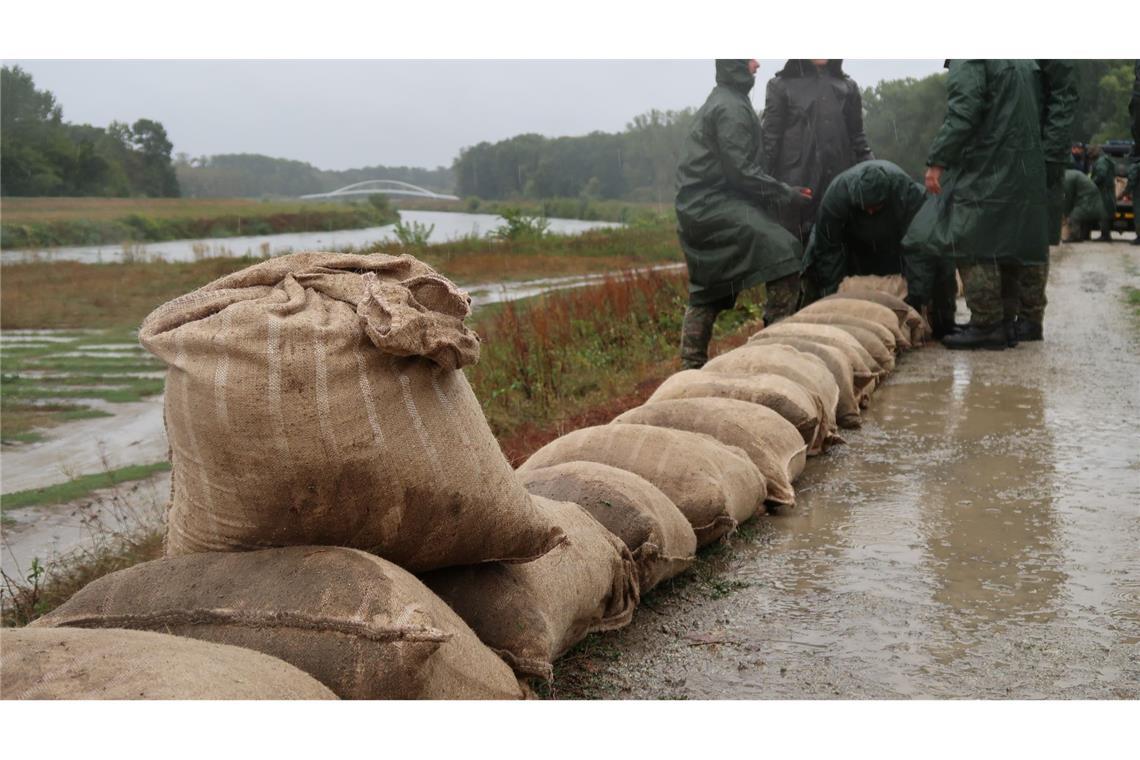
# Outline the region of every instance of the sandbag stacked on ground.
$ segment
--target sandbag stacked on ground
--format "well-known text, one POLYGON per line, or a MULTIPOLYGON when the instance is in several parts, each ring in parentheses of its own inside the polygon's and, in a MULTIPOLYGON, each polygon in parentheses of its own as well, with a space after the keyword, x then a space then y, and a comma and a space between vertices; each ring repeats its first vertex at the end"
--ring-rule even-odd
POLYGON ((917 346, 921 345, 932 338, 932 331, 930 325, 921 314, 900 298, 885 292, 874 290, 849 290, 843 293, 834 294, 821 299, 819 303, 842 299, 855 299, 880 304, 892 310, 897 316, 900 326, 909 331, 912 345, 917 346))
POLYGON ((765 333, 778 335, 783 334, 804 337, 831 345, 848 346, 857 354, 867 368, 881 379, 887 375, 894 367, 893 357, 886 358, 884 364, 882 357, 876 358, 852 335, 835 326, 818 324, 799 324, 783 321, 761 331, 761 335, 765 333))
POLYGON ((765 478, 768 503, 791 506, 795 501, 793 482, 804 469, 807 448, 795 427, 773 410, 761 405, 733 399, 708 397, 657 401, 632 409, 615 418, 611 424, 642 424, 706 434, 727 445, 737 447, 746 453, 765 478))
POLYGON ((901 274, 894 274, 882 276, 874 275, 850 276, 846 277, 840 282, 837 292, 841 295, 854 291, 862 291, 871 290, 883 292, 904 300, 908 294, 908 287, 905 277, 901 274))
POLYGON ((778 324, 760 331, 749 338, 748 344, 782 343, 798 348, 800 347, 783 339, 790 338, 800 338, 811 344, 829 346, 842 352, 852 367, 852 379, 856 392, 863 395, 864 400, 872 393, 877 383, 884 375, 864 349, 853 338, 839 330, 826 325, 794 324, 785 324, 782 330, 778 324), (840 334, 841 338, 829 333, 824 333, 825 329, 840 334))
POLYGON ((629 623, 639 600, 637 573, 629 548, 577 504, 535 497, 535 503, 566 530, 569 540, 540 559, 529 563, 492 563, 445 569, 423 575, 423 580, 473 628, 481 640, 511 664, 518 673, 551 679, 553 661, 591 632, 616 629, 629 623))
POLYGON ((204 553, 160 559, 115 572, 90 583, 59 608, 33 623, 33 627, 119 628, 157 631, 254 650, 283 660, 313 676, 343 699, 453 699, 520 698, 524 695, 510 668, 478 640, 463 620, 410 573, 374 555, 343 547, 291 547, 238 553, 204 553))
POLYGON ((740 523, 754 516, 766 498, 766 484, 763 476, 743 451, 723 444, 711 436, 654 426, 629 424, 597 426, 579 429, 553 441, 534 453, 518 470, 523 473, 572 461, 598 462, 635 473, 661 490, 681 511, 694 529, 699 546, 707 545, 729 533, 740 523))
POLYGON ((669 399, 714 397, 735 399, 765 406, 774 410, 795 426, 808 446, 808 455, 813 456, 825 450, 833 440, 829 417, 819 394, 783 376, 767 373, 743 375, 729 375, 693 370, 684 370, 672 376, 662 383, 646 403, 669 399))
POLYGON ((0 630, 0 699, 64 699, 68 700, 119 699, 335 699, 335 695, 319 682, 287 662, 248 649, 144 631, 28 628, 0 630))
POLYGON ((904 349, 911 348, 909 335, 904 335, 895 318, 894 313, 887 310, 894 329, 884 326, 880 323, 854 316, 850 316, 840 313, 820 313, 810 312, 805 309, 789 317, 785 321, 796 323, 828 324, 842 328, 849 326, 857 327, 870 332, 893 353, 897 353, 904 349))
POLYGON ((694 563, 697 539, 692 527, 674 503, 654 485, 634 473, 596 462, 574 461, 521 473, 522 482, 531 494, 557 501, 577 504, 623 542, 631 552, 638 570, 639 590, 643 593, 665 580, 682 572, 694 563))
POLYGON ((531 560, 544 554, 563 539, 560 529, 535 508, 510 469, 460 368, 478 359, 478 339, 463 323, 470 310, 466 293, 411 256, 300 253, 271 259, 215 281, 150 313, 139 332, 142 344, 168 364, 165 415, 173 468, 173 492, 166 546, 168 555, 314 544, 365 548, 412 571, 494 560, 531 560))
POLYGON ((896 336, 896 342, 902 344, 902 348, 909 348, 909 329, 904 330, 897 313, 888 307, 874 302, 855 298, 833 298, 812 303, 796 314, 796 316, 817 315, 839 316, 849 323, 866 327, 864 322, 854 322, 855 319, 876 323, 896 336))

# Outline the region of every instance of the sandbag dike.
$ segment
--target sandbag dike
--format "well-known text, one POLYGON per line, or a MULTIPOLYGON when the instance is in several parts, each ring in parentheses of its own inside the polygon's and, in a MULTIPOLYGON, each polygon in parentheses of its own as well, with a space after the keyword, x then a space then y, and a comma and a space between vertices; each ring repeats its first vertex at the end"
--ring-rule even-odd
MULTIPOLYGON (((767 504, 794 509, 794 486, 806 458, 840 442, 834 426, 857 427, 858 413, 908 344, 919 345, 927 326, 889 294, 845 294, 799 321, 759 331, 747 345, 722 355, 610 424, 568 433, 532 456, 517 473, 506 463, 461 370, 478 359, 478 338, 463 324, 470 310, 464 292, 414 258, 308 253, 267 260, 158 308, 144 323, 140 339, 168 363, 166 415, 175 473, 165 558, 98 579, 27 632, 96 654, 116 637, 149 636, 249 652, 311 680, 288 685, 299 698, 521 698, 531 694, 523 678, 551 679, 556 660, 589 634, 628 625, 644 591, 690 566, 697 546, 721 540, 767 504)), ((113 697, 116 668, 158 668, 148 646, 141 647, 56 693, 113 697)), ((36 673, 47 650, 32 642, 6 651, 5 666, 36 673)), ((209 692, 188 676, 155 693, 168 698, 193 698, 209 692)))

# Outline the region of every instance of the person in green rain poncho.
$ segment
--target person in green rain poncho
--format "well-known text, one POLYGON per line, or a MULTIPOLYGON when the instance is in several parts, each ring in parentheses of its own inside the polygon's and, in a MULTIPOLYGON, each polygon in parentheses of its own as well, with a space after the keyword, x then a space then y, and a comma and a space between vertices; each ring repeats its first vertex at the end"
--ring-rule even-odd
POLYGON ((1069 233, 1069 242, 1080 242, 1088 239, 1090 230, 1099 227, 1106 214, 1097 188, 1089 177, 1076 169, 1065 170, 1063 183, 1064 193, 1064 216, 1068 221, 1069 233))
POLYGON ((708 348, 717 314, 733 307, 740 292, 761 283, 766 283, 765 325, 792 314, 799 303, 802 247, 798 239, 779 225, 773 216, 791 204, 810 204, 810 190, 790 186, 771 177, 761 167, 760 123, 749 98, 758 64, 755 60, 721 59, 716 60, 716 85, 698 112, 685 142, 677 174, 678 191, 675 204, 680 242, 689 274, 689 304, 682 324, 681 361, 686 368, 700 368, 707 360, 708 348))
POLYGON ((804 266, 805 291, 808 300, 833 294, 846 276, 904 274, 908 288, 907 302, 920 311, 929 304, 932 325, 936 338, 954 331, 957 283, 953 263, 941 257, 904 251, 902 240, 911 222, 925 201, 925 190, 898 166, 886 160, 870 160, 851 167, 834 178, 823 196, 805 255, 804 266))
POLYGON ((971 320, 966 329, 943 338, 943 344, 952 349, 1003 349, 1021 340, 1040 339, 1044 312, 1050 228, 1043 133, 1048 131, 1050 112, 1045 99, 1045 73, 1036 60, 985 59, 948 61, 948 111, 929 151, 925 184, 933 196, 923 205, 904 238, 903 245, 925 255, 938 255, 953 261, 962 277, 971 320))
POLYGON ((1092 152, 1094 160, 1091 172, 1091 178, 1099 193, 1103 211, 1100 223, 1100 236, 1095 239, 1099 242, 1112 242, 1111 232, 1115 215, 1116 193, 1116 165, 1111 156, 1104 152, 1102 146, 1095 146, 1092 152))

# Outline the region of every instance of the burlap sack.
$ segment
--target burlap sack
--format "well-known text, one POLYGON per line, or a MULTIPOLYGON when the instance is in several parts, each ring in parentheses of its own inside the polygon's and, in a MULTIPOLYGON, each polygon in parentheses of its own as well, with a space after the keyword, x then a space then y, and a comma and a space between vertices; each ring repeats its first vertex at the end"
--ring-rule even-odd
POLYGON ((509 667, 478 641, 468 626, 412 574, 374 555, 353 549, 329 547, 289 547, 238 553, 203 553, 152 561, 107 575, 89 584, 59 608, 32 624, 37 627, 124 628, 158 631, 255 650, 283 660, 313 676, 344 699, 437 699, 522 698, 522 692, 509 667))
POLYGON ((869 321, 880 325, 896 336, 896 342, 904 342, 909 344, 910 329, 904 330, 896 313, 886 306, 870 301, 853 298, 830 298, 809 304, 796 315, 835 315, 869 321))
POLYGON ((573 461, 598 462, 635 473, 657 487, 680 509, 695 531, 699 547, 706 545, 733 531, 737 524, 753 517, 766 498, 764 477, 743 451, 725 445, 710 436, 646 425, 607 425, 579 429, 553 441, 537 451, 520 468, 520 473, 573 461))
POLYGON ((919 346, 932 338, 932 331, 929 324, 919 313, 900 298, 882 291, 870 290, 849 290, 841 294, 834 294, 821 299, 821 302, 843 299, 854 299, 872 302, 882 305, 890 309, 895 313, 901 327, 908 331, 912 346, 919 346))
POLYGON ((274 258, 220 279, 154 310, 139 330, 142 344, 169 365, 164 409, 173 467, 173 496, 168 518, 167 554, 243 550, 292 545, 339 545, 370 550, 412 571, 499 559, 524 561, 540 556, 563 539, 560 531, 537 512, 510 469, 460 368, 478 359, 478 339, 462 324, 469 311, 467 295, 411 256, 304 253, 274 258))
POLYGON ((823 403, 830 429, 834 431, 840 390, 830 371, 821 359, 811 354, 799 351, 789 346, 773 346, 765 348, 745 345, 721 355, 708 362, 702 369, 709 372, 728 375, 750 375, 767 373, 780 375, 800 384, 811 392, 817 393, 823 403))
POLYGON ((656 390, 646 403, 662 400, 686 398, 732 398, 765 406, 774 410, 795 426, 808 447, 807 454, 813 456, 823 451, 835 441, 822 400, 818 394, 794 381, 782 376, 768 373, 739 375, 718 374, 701 370, 684 370, 670 377, 656 390))
POLYGON ((706 434, 727 445, 734 446, 744 451, 764 476, 766 482, 767 502, 772 504, 791 505, 795 503, 795 492, 792 483, 804 469, 807 448, 795 427, 772 409, 749 402, 723 398, 691 398, 657 401, 628 411, 613 420, 612 424, 642 424, 706 434))
POLYGON ((901 273, 883 276, 874 275, 854 276, 848 276, 841 281, 838 288, 838 294, 843 294, 853 291, 874 290, 890 294, 900 299, 905 299, 908 294, 908 286, 905 278, 901 273))
MULTIPOLYGON (((857 379, 850 360, 842 350, 806 339, 787 336, 765 336, 760 333, 740 348, 759 351, 757 353, 737 354, 727 361, 738 364, 744 371, 762 371, 763 363, 769 359, 763 351, 780 352, 772 355, 773 361, 783 355, 782 350, 789 348, 814 356, 824 362, 839 390, 836 415, 838 426, 846 428, 859 428, 861 424, 861 407, 864 403, 864 398, 870 394, 866 384, 874 382, 874 376, 869 373, 857 379)), ((724 355, 734 354, 737 349, 724 355)))
POLYGON ((824 326, 838 329, 846 333, 856 340, 863 349, 869 354, 879 367, 888 372, 893 371, 896 365, 896 361, 894 353, 889 346, 872 331, 849 323, 840 323, 826 324, 810 321, 810 314, 807 319, 798 320, 793 317, 783 321, 788 324, 802 324, 814 326, 824 326))
POLYGON ((521 480, 531 494, 562 502, 571 502, 584 509, 624 543, 631 552, 638 570, 639 590, 644 593, 662 581, 681 573, 694 563, 697 544, 696 534, 685 517, 671 500, 655 486, 634 473, 595 462, 575 461, 520 473, 521 480))
POLYGON ((475 630, 481 640, 508 661, 519 674, 551 678, 553 661, 591 632, 613 630, 629 624, 639 600, 637 571, 629 549, 588 513, 574 504, 535 497, 535 502, 566 530, 569 540, 539 560, 528 563, 496 563, 446 569, 423 575, 424 582, 438 594, 475 630))
MULTIPOLYGON (((780 321, 770 327, 765 327, 763 331, 771 335, 797 335, 847 351, 854 351, 856 356, 871 373, 880 379, 886 377, 888 370, 872 357, 855 338, 849 335, 839 328, 828 325, 816 325, 794 324, 780 321)), ((852 364, 857 370, 859 366, 853 360, 852 364)))
POLYGON ((77 700, 169 700, 336 699, 335 695, 319 682, 290 664, 252 650, 158 633, 128 630, 109 630, 0 628, 0 699, 77 700))
POLYGON ((826 324, 831 324, 836 326, 849 325, 860 327, 871 332, 894 353, 911 348, 909 337, 909 331, 905 334, 898 324, 894 313, 888 309, 887 314, 890 320, 889 327, 874 321, 855 316, 838 313, 815 313, 803 310, 787 318, 788 321, 805 323, 826 324))

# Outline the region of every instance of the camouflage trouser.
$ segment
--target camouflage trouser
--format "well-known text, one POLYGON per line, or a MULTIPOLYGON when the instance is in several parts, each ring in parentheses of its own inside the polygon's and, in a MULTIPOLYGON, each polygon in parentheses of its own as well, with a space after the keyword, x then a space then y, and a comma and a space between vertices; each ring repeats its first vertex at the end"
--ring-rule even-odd
POLYGON ((971 313, 971 324, 982 327, 990 327, 1003 321, 1012 321, 1015 316, 1038 324, 1042 324, 1046 305, 1045 291, 1048 273, 1048 264, 1032 265, 984 263, 960 264, 958 268, 963 280, 966 300, 971 313))
MULTIPOLYGON (((708 304, 687 306, 682 325, 681 353, 682 365, 684 369, 698 369, 708 361, 708 348, 717 316, 723 311, 734 308, 736 296, 729 296, 721 300, 708 304)), ((800 294, 800 275, 797 273, 766 283, 766 299, 764 311, 764 323, 769 325, 794 313, 797 308, 800 294)))

